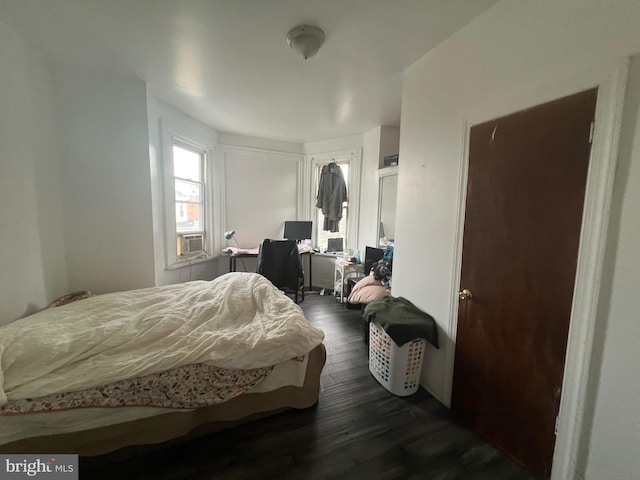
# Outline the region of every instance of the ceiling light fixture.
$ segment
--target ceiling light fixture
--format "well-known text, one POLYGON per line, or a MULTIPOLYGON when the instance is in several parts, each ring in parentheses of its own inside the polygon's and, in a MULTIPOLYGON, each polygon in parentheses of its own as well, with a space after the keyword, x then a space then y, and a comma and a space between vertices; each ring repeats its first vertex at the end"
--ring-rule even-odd
POLYGON ((287 44, 305 59, 313 57, 318 51, 324 42, 325 36, 323 31, 317 27, 306 25, 302 25, 291 29, 287 35, 287 44))

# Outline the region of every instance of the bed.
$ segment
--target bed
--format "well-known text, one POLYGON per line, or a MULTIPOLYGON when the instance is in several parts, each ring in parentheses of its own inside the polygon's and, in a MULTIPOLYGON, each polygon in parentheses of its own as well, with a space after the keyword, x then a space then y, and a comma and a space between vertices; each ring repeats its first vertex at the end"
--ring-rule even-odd
POLYGON ((43 311, 0 328, 0 453, 73 453, 93 455, 187 439, 242 423, 287 409, 311 407, 317 402, 320 388, 320 376, 326 357, 323 332, 310 325, 297 305, 259 274, 237 272, 224 275, 210 282, 196 282, 96 296, 43 311))

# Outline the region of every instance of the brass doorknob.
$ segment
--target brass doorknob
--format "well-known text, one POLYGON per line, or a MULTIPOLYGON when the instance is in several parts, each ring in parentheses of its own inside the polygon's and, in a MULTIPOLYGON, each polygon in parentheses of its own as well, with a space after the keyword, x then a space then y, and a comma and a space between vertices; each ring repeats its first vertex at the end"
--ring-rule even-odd
POLYGON ((463 300, 472 299, 473 297, 472 293, 468 289, 464 289, 459 292, 459 296, 460 300, 463 300))

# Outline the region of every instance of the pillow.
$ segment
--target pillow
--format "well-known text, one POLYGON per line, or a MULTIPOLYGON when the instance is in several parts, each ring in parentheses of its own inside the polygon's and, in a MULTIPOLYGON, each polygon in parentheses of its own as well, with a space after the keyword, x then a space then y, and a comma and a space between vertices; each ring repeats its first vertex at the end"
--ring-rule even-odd
POLYGON ((390 291, 384 286, 372 285, 368 285, 362 289, 354 295, 353 293, 349 296, 348 301, 350 303, 369 303, 383 298, 390 295, 390 291))
POLYGON ((348 302, 353 304, 362 303, 369 303, 389 295, 390 293, 387 287, 383 286, 380 281, 375 279, 372 271, 372 273, 355 284, 348 298, 348 302))

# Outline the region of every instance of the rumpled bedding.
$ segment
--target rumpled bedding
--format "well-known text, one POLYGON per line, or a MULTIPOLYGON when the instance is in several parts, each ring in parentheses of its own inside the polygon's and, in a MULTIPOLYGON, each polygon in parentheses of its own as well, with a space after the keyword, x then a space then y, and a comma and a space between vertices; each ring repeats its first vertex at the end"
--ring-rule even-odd
POLYGON ((299 307, 261 275, 253 273, 233 272, 209 282, 201 281, 94 296, 81 301, 43 311, 0 327, 0 407, 10 400, 33 398, 65 392, 72 392, 192 364, 201 363, 228 369, 252 369, 272 366, 292 358, 304 355, 323 341, 325 333, 309 324, 299 307))
POLYGON ((222 403, 246 392, 252 387, 262 381, 274 367, 269 367, 247 370, 232 370, 215 367, 205 364, 194 364, 157 373, 111 383, 75 392, 65 392, 32 399, 9 400, 6 405, 0 407, 0 416, 7 416, 83 408, 114 407, 157 407, 177 409, 193 409, 222 403))

